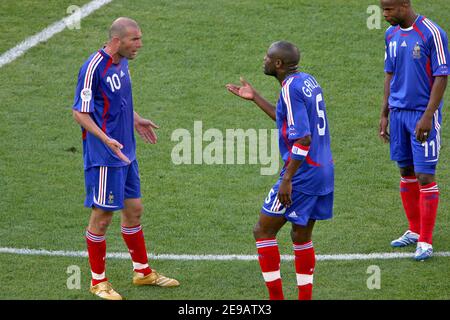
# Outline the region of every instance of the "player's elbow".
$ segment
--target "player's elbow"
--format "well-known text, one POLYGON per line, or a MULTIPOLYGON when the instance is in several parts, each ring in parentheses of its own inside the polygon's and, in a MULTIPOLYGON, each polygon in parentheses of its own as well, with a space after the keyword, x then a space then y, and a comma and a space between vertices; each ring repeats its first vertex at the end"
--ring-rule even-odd
POLYGON ((311 137, 312 136, 308 135, 307 136, 300 138, 295 142, 299 144, 300 144, 304 146, 307 146, 311 145, 311 137))
POLYGON ((441 81, 442 85, 444 88, 444 90, 447 86, 448 82, 448 76, 440 76, 442 77, 438 77, 439 81, 441 81))
POLYGON ((72 110, 72 115, 74 119, 77 123, 80 123, 80 117, 81 113, 80 112, 76 110, 72 110))

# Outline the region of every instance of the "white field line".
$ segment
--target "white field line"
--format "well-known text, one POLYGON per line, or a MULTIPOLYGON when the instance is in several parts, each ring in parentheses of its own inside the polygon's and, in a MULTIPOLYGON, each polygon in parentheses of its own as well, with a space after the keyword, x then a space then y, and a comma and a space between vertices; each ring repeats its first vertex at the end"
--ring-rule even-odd
POLYGON ((58 33, 62 31, 67 27, 75 24, 95 11, 114 0, 94 0, 81 7, 79 11, 75 12, 71 15, 62 19, 59 21, 54 23, 33 36, 29 37, 14 47, 10 49, 1 55, 0 56, 0 68, 13 61, 19 57, 31 48, 42 42, 46 41, 58 33))
MULTIPOLYGON (((237 255, 233 254, 229 255, 213 255, 209 254, 203 255, 173 254, 148 254, 149 260, 165 260, 188 261, 196 260, 211 261, 231 261, 233 260, 248 261, 258 260, 256 255, 237 255)), ((317 255, 316 258, 319 261, 347 261, 362 260, 391 259, 412 258, 414 253, 382 253, 360 254, 344 254, 322 255, 317 255)), ((58 257, 86 257, 88 256, 86 251, 51 251, 43 249, 11 248, 7 247, 0 247, 0 254, 3 253, 21 255, 53 256, 58 257)), ((130 259, 129 253, 117 252, 113 253, 108 253, 106 257, 114 259, 130 259)), ((434 256, 443 257, 450 257, 450 252, 437 252, 432 255, 434 256)), ((290 255, 282 255, 281 258, 284 261, 291 261, 295 258, 290 255)))

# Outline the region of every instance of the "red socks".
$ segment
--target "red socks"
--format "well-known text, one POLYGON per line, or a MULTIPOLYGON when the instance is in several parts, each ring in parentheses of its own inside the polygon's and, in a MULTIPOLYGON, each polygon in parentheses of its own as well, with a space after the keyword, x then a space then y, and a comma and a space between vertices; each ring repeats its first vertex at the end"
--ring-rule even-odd
POLYGON ((419 184, 415 176, 407 176, 401 177, 400 186, 400 193, 403 205, 409 224, 409 230, 419 235, 421 231, 421 211, 419 203, 420 193, 419 188, 419 184))
POLYGON ((263 276, 267 287, 269 292, 269 296, 270 300, 283 300, 284 298, 282 287, 282 283, 280 271, 280 255, 277 242, 275 238, 271 239, 256 239, 256 245, 258 253, 258 257, 263 276))
MULTIPOLYGON (((276 239, 257 239, 256 243, 259 261, 264 279, 269 292, 270 300, 283 300, 284 298, 282 288, 282 283, 280 271, 280 256, 278 246, 276 239)), ((298 300, 312 300, 313 277, 315 265, 315 254, 312 241, 304 243, 294 243, 295 263, 296 274, 298 289, 298 300)))
POLYGON ((420 187, 415 176, 406 176, 401 178, 400 187, 400 192, 404 209, 409 223, 409 230, 420 235, 419 242, 425 242, 432 245, 432 235, 436 219, 439 199, 439 190, 436 182, 431 183, 420 187))
MULTIPOLYGON (((134 271, 142 274, 145 276, 151 273, 152 271, 148 265, 148 260, 144 238, 141 226, 139 225, 134 227, 126 227, 122 226, 122 236, 129 250, 132 260, 134 271)), ((88 231, 86 233, 86 237, 89 260, 91 268, 92 279, 91 283, 93 287, 97 284, 108 280, 105 275, 105 269, 106 247, 105 235, 98 235, 88 231)))
POLYGON ((312 241, 304 243, 294 243, 295 263, 296 274, 298 289, 298 300, 312 300, 313 277, 315 265, 315 254, 313 245, 312 241))
POLYGON ((427 185, 420 186, 420 200, 421 222, 421 228, 420 233, 419 242, 425 242, 432 245, 432 236, 435 223, 436 219, 437 212, 439 199, 439 191, 436 181, 427 185))
POLYGON ((92 279, 91 283, 93 287, 94 286, 102 282, 107 281, 105 274, 106 245, 105 236, 103 235, 97 235, 90 232, 86 230, 86 238, 89 260, 91 268, 92 279))
POLYGON ((143 233, 141 225, 133 227, 128 227, 122 226, 121 229, 123 238, 129 250, 132 260, 134 271, 142 274, 145 276, 152 272, 148 264, 148 260, 145 242, 143 233))

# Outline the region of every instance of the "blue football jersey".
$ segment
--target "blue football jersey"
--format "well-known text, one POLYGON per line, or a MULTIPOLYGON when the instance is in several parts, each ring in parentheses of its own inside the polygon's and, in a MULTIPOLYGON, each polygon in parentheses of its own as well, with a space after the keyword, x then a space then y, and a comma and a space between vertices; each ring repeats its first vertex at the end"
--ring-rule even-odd
MULTIPOLYGON (((118 64, 112 64, 112 58, 102 49, 90 56, 80 69, 78 77, 78 83, 76 88, 73 109, 85 113, 89 113, 96 124, 110 137, 120 142, 123 146, 122 152, 132 161, 136 159, 135 152, 136 144, 134 134, 134 116, 131 87, 131 81, 128 68, 128 59, 122 58, 118 64)), ((118 167, 127 165, 114 154, 111 149, 95 136, 82 128, 84 165, 85 169, 95 166, 107 166, 118 167)))
POLYGON ((277 103, 276 118, 277 127, 279 132, 279 147, 282 158, 285 163, 280 175, 283 176, 291 159, 293 144, 300 138, 311 135, 311 143, 308 155, 297 171, 292 180, 293 189, 297 189, 303 193, 311 195, 324 195, 334 191, 334 165, 330 145, 330 140, 329 127, 326 114, 326 107, 321 87, 313 76, 305 73, 297 73, 287 77, 282 84, 282 88, 279 99, 277 103))
POLYGON ((390 108, 407 109, 420 111, 424 111, 428 104, 430 97, 432 85, 436 76, 447 76, 449 73, 448 62, 450 58, 448 47, 448 41, 446 33, 437 25, 433 22, 425 17, 419 15, 413 25, 407 29, 403 29, 398 26, 392 26, 386 30, 385 41, 386 48, 385 55, 385 72, 393 74, 390 89, 389 104, 390 108))

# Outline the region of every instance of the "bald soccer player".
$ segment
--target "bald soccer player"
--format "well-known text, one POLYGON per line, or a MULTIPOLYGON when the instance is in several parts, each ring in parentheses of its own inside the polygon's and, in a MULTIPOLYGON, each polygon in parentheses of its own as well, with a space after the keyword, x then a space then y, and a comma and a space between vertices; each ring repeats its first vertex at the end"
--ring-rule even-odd
POLYGON ((264 73, 277 79, 282 87, 276 107, 263 98, 248 82, 241 78, 242 86, 227 84, 227 90, 244 99, 252 101, 276 122, 279 134, 279 149, 285 164, 276 183, 271 189, 262 207, 258 221, 253 229, 261 270, 271 299, 284 299, 280 269, 280 255, 276 238, 278 231, 289 221, 292 227, 291 234, 295 256, 295 266, 299 300, 308 300, 312 298, 313 277, 315 265, 315 255, 312 240, 312 232, 316 220, 331 219, 333 212, 334 166, 330 146, 329 128, 322 89, 314 77, 298 70, 300 52, 296 46, 286 41, 272 43, 264 58, 264 73))
POLYGON ((140 117, 133 109, 131 82, 127 61, 134 59, 142 45, 142 36, 140 28, 134 20, 122 17, 114 21, 109 30, 109 40, 104 48, 91 55, 81 68, 79 72, 73 108, 73 116, 82 128, 83 152, 86 195, 84 205, 92 210, 86 233, 87 246, 92 276, 90 291, 101 298, 109 300, 119 300, 123 299, 112 287, 105 274, 106 246, 105 235, 115 210, 121 210, 121 233, 130 253, 134 270, 132 282, 136 285, 153 285, 163 287, 172 287, 180 285, 178 281, 164 276, 151 269, 148 263, 145 241, 141 225, 141 216, 143 212, 140 189, 140 179, 135 150, 136 146, 134 128, 146 143, 156 143, 157 137, 153 129, 158 128, 152 121, 140 117))
POLYGON ((391 247, 405 247, 411 245, 416 245, 414 260, 422 261, 430 258, 433 252, 432 239, 439 201, 439 190, 435 178, 436 167, 438 162, 441 143, 441 130, 443 99, 449 73, 448 64, 449 56, 447 35, 437 24, 422 15, 416 14, 408 0, 381 0, 384 18, 392 25, 386 30, 385 41, 386 48, 385 57, 385 73, 384 98, 381 110, 379 135, 386 142, 390 142, 390 150, 391 160, 396 161, 400 172, 400 194, 409 225, 408 230, 399 238, 392 241, 391 247))

